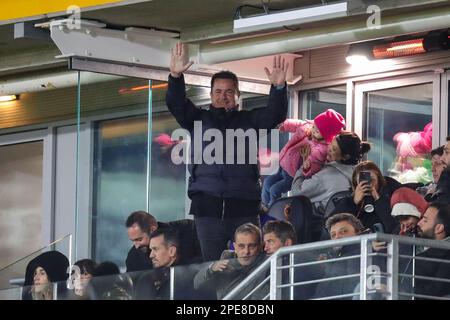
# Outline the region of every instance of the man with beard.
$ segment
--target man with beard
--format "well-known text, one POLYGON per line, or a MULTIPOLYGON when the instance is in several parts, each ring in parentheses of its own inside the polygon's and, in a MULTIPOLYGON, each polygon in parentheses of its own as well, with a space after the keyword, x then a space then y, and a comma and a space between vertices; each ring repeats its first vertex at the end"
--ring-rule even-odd
POLYGON ((149 254, 149 238, 148 233, 155 231, 158 227, 157 220, 149 213, 142 211, 137 211, 130 214, 126 221, 126 225, 129 239, 133 244, 133 247, 129 250, 126 261, 127 272, 131 272, 152 269, 153 267, 149 254))
POLYGON ((127 229, 129 240, 133 242, 133 247, 129 250, 126 262, 127 272, 130 272, 153 269, 153 265, 150 256, 150 250, 149 246, 150 240, 149 234, 161 228, 172 228, 177 231, 178 236, 180 240, 180 247, 178 261, 179 264, 189 264, 201 261, 201 254, 200 245, 198 240, 194 222, 190 219, 182 219, 165 223, 157 220, 154 216, 144 211, 137 211, 130 214, 125 224, 127 229))
MULTIPOLYGON (((418 236, 425 239, 437 240, 450 242, 450 207, 448 204, 436 203, 432 203, 426 211, 423 217, 418 223, 417 228, 418 236)), ((415 267, 415 275, 429 277, 445 279, 450 279, 450 264, 445 262, 433 261, 416 260, 415 267)), ((450 283, 446 282, 420 279, 415 279, 414 293, 417 295, 427 295, 441 297, 450 294, 450 283)), ((446 260, 450 260, 450 250, 444 249, 426 248, 416 256, 419 257, 446 260)), ((407 272, 413 269, 410 263, 407 272)), ((420 296, 415 298, 421 298, 420 296)))

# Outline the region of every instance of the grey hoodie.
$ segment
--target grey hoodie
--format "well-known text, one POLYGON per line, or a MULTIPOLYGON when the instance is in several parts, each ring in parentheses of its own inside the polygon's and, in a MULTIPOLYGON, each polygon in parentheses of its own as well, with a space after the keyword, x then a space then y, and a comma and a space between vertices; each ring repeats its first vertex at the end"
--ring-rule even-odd
POLYGON ((308 197, 315 206, 322 205, 324 208, 332 195, 338 192, 349 190, 351 187, 351 182, 354 166, 340 163, 335 161, 326 164, 321 170, 308 179, 302 176, 302 167, 298 170, 293 180, 291 192, 293 196, 298 195, 302 195, 308 197))

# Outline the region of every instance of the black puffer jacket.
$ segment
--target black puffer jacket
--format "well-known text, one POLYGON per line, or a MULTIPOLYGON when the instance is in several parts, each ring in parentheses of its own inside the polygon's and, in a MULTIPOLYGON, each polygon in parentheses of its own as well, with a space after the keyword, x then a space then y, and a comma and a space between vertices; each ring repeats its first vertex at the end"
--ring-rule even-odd
POLYGON ((398 222, 391 214, 390 200, 393 192, 403 185, 393 178, 385 177, 386 185, 380 190, 380 197, 374 204, 375 209, 372 213, 368 213, 363 210, 362 205, 356 205, 353 200, 353 194, 338 201, 332 215, 339 213, 350 213, 356 216, 363 224, 365 228, 370 228, 377 223, 382 223, 385 233, 398 233, 398 222))
POLYGON ((235 142, 233 164, 226 164, 226 143, 225 134, 227 129, 241 129, 245 131, 249 129, 272 129, 285 120, 288 106, 286 85, 281 89, 271 87, 267 108, 260 108, 249 111, 227 111, 223 109, 217 109, 212 106, 207 110, 196 108, 192 102, 186 98, 184 77, 174 78, 169 75, 169 85, 166 97, 166 102, 169 109, 181 127, 189 131, 191 136, 191 164, 189 170, 191 175, 189 183, 188 196, 198 192, 203 192, 220 198, 233 198, 251 200, 260 200, 261 190, 259 168, 257 164, 257 152, 250 152, 251 148, 256 151, 256 145, 250 146, 247 140, 244 148, 239 148, 235 142), (205 149, 212 141, 203 141, 204 132, 209 129, 216 129, 220 131, 223 137, 223 157, 219 157, 225 164, 206 164, 202 156, 205 149), (245 164, 237 164, 236 160, 238 156, 245 158, 245 164), (194 126, 195 121, 201 122, 201 129, 194 126), (201 163, 194 161, 194 159, 202 159, 201 163), (195 146, 201 142, 201 147, 195 146))
MULTIPOLYGON (((358 275, 354 277, 336 280, 331 280, 318 283, 315 293, 315 298, 321 298, 341 295, 352 294, 359 283, 360 279, 358 275)), ((326 263, 324 267, 324 273, 321 279, 336 277, 355 275, 360 272, 360 257, 356 257, 351 259, 337 260, 333 262, 326 263)), ((336 251, 329 253, 329 259, 345 258, 347 257, 360 255, 360 248, 358 244, 352 245, 345 246, 336 251)), ((339 298, 342 299, 352 299, 352 297, 348 297, 346 298, 339 298)))

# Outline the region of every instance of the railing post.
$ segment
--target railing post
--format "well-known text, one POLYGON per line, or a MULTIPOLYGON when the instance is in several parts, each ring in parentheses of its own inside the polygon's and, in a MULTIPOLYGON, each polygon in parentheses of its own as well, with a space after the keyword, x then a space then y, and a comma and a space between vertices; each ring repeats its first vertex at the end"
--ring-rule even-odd
POLYGON ((278 269, 281 265, 281 257, 277 254, 279 253, 275 253, 275 257, 272 259, 270 267, 270 300, 276 300, 281 297, 281 289, 277 287, 280 285, 281 277, 281 271, 282 270, 278 269))
POLYGON ((53 287, 53 296, 52 300, 58 300, 57 294, 58 292, 58 284, 59 283, 55 282, 52 287, 53 287))
POLYGON ((69 266, 70 266, 74 265, 71 263, 73 262, 72 255, 72 249, 73 243, 72 245, 73 238, 72 234, 69 234, 69 266))
POLYGON ((360 253, 360 300, 367 300, 367 263, 368 247, 368 240, 364 238, 365 239, 361 239, 360 246, 360 253))
POLYGON ((416 261, 415 256, 416 258, 416 246, 415 243, 412 247, 412 291, 413 295, 411 299, 411 300, 415 300, 415 294, 414 296, 415 288, 415 283, 416 261))
POLYGON ((388 300, 398 300, 398 274, 399 248, 398 239, 393 239, 388 243, 387 258, 387 267, 388 279, 387 284, 388 296, 388 300))
POLYGON ((289 256, 289 266, 290 264, 289 273, 289 282, 291 286, 289 287, 290 299, 290 300, 294 300, 294 287, 292 286, 294 282, 294 267, 292 267, 294 264, 294 253, 291 253, 289 256))
POLYGON ((170 275, 169 273, 170 280, 169 278, 170 284, 170 295, 169 299, 172 300, 174 300, 175 281, 175 276, 174 267, 170 267, 170 275))

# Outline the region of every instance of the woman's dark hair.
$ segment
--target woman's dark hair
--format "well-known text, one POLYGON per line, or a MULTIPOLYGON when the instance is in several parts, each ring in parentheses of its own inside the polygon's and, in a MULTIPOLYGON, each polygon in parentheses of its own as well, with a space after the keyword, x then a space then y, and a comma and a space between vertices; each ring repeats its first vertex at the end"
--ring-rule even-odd
POLYGON ((370 144, 367 142, 362 142, 356 133, 352 132, 345 131, 337 135, 335 139, 341 151, 343 159, 340 162, 344 164, 355 165, 360 162, 362 158, 366 153, 370 151, 370 144))
POLYGON ((115 263, 108 261, 100 263, 94 270, 93 275, 94 276, 107 276, 111 275, 120 274, 120 270, 118 266, 115 263))
POLYGON ((81 275, 82 274, 88 274, 93 275, 94 273, 94 271, 97 266, 95 262, 93 260, 89 259, 83 259, 76 262, 74 263, 79 267, 81 275))
POLYGON ((374 162, 370 161, 364 161, 360 163, 355 167, 355 168, 352 175, 352 184, 353 190, 355 190, 358 183, 358 177, 361 171, 367 171, 369 170, 374 172, 378 179, 378 184, 379 188, 378 192, 386 185, 386 181, 380 170, 376 164, 374 162))
POLYGON ((445 146, 441 146, 432 150, 431 151, 431 157, 432 157, 436 155, 441 156, 443 155, 444 147, 445 146))

